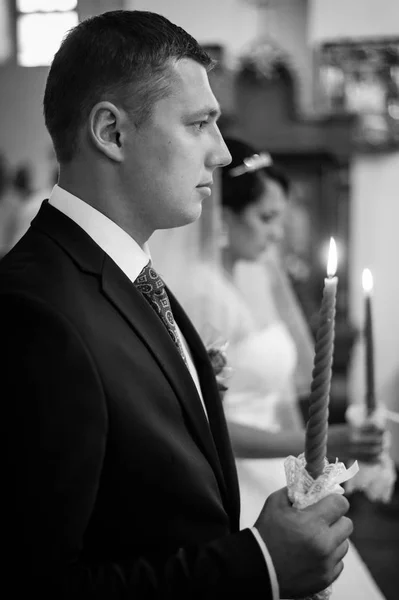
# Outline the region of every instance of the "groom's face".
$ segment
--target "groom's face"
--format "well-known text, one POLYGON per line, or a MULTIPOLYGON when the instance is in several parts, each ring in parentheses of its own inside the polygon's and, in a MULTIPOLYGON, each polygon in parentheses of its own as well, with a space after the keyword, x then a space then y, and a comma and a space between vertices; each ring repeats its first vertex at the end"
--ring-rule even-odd
POLYGON ((137 128, 133 125, 129 133, 126 163, 128 167, 129 188, 135 205, 139 202, 142 218, 150 230, 174 227, 186 224, 198 218, 201 213, 202 203, 209 195, 215 168, 230 163, 231 157, 217 127, 219 106, 209 84, 206 69, 191 59, 182 59, 169 64, 167 75, 170 83, 168 95, 155 103, 152 113, 146 122, 137 128))

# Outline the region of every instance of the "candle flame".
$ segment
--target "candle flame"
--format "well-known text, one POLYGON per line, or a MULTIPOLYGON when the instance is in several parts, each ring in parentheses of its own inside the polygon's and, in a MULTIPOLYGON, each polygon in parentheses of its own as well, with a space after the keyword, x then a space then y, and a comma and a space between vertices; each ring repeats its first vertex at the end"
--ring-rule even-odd
POLYGON ((330 243, 328 257, 327 269, 327 273, 328 277, 332 277, 336 274, 337 266, 337 252, 336 245, 335 241, 333 237, 330 238, 330 243))
POLYGON ((370 269, 366 268, 363 270, 362 277, 362 284, 364 292, 370 294, 373 289, 373 277, 371 272, 370 269))

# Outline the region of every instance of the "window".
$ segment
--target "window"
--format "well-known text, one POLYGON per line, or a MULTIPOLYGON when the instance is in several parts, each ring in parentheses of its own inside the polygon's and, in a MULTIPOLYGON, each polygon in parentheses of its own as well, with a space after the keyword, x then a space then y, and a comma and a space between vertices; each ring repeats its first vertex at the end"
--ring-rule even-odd
POLYGON ((0 64, 7 62, 8 59, 12 57, 13 51, 12 22, 12 19, 10 7, 8 3, 4 2, 0 2, 0 64))
POLYGON ((28 67, 49 65, 58 49, 65 34, 68 30, 78 24, 77 0, 16 0, 16 29, 17 51, 17 64, 28 67))

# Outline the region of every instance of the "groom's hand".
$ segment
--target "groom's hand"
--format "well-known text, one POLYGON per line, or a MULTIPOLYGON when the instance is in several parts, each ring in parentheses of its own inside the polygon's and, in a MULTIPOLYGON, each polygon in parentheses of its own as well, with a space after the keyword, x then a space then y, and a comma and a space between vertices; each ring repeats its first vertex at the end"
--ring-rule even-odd
POLYGON ((273 562, 280 588, 281 598, 296 598, 303 597, 326 588, 338 577, 343 568, 342 560, 348 549, 348 538, 353 530, 352 521, 344 516, 349 508, 349 503, 343 495, 331 494, 310 507, 300 510, 292 507, 287 495, 287 489, 283 488, 272 494, 267 500, 255 525, 265 542, 273 562))

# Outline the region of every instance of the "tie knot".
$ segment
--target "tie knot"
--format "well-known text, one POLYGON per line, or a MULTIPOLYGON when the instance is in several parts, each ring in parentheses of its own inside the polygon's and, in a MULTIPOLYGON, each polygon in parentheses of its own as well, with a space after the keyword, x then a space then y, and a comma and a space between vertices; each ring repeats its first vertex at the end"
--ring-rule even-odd
POLYGON ((152 266, 151 261, 142 269, 135 281, 136 284, 142 293, 146 294, 150 294, 156 292, 161 292, 164 288, 164 282, 152 266))

